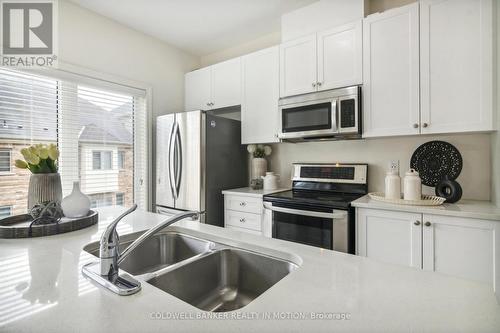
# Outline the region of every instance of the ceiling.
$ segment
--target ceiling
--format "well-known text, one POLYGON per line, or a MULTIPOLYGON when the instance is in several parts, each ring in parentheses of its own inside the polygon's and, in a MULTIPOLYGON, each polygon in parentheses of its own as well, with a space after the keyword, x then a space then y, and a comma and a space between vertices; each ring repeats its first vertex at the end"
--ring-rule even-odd
POLYGON ((318 0, 105 0, 69 0, 79 5, 121 23, 134 29, 157 38, 197 56, 202 56, 236 45, 247 42, 267 34, 279 31, 280 27, 280 18, 282 14, 312 3, 318 0))

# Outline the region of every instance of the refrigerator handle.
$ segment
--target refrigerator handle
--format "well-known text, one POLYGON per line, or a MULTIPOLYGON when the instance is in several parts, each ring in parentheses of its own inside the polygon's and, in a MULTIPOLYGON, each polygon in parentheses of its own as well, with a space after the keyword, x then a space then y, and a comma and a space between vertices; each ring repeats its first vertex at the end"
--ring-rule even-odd
POLYGON ((183 164, 182 147, 181 135, 180 130, 180 126, 176 125, 175 144, 175 148, 177 152, 177 157, 176 166, 177 166, 175 174, 175 183, 176 199, 178 198, 180 190, 181 185, 182 173, 183 164))
POLYGON ((174 160, 176 136, 178 125, 176 121, 173 126, 170 134, 169 147, 169 156, 168 160, 169 166, 168 165, 169 171, 169 180, 172 193, 172 194, 175 200, 178 196, 174 181, 175 181, 175 165, 174 160))

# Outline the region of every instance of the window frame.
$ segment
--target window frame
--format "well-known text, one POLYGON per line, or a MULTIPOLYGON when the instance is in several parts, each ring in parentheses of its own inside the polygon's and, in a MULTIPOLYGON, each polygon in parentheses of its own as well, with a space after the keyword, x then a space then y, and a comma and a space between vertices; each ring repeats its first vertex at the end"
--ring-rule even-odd
POLYGON ((42 70, 33 68, 26 69, 26 72, 35 75, 39 75, 65 81, 82 83, 108 90, 116 90, 116 86, 120 86, 119 91, 122 93, 128 93, 132 95, 143 95, 145 106, 144 112, 145 128, 145 156, 144 160, 148 161, 145 170, 145 178, 140 180, 134 178, 134 190, 140 187, 144 187, 143 191, 145 195, 144 199, 145 209, 153 211, 153 195, 154 185, 152 176, 154 164, 150 162, 153 156, 153 139, 152 135, 153 117, 153 89, 151 84, 117 75, 101 71, 97 71, 77 65, 59 61, 58 68, 47 68, 42 70))
MULTIPOLYGON (((9 170, 8 171, 4 171, 0 170, 0 175, 11 175, 13 174, 12 161, 12 148, 0 148, 0 152, 8 152, 9 163, 8 161, 9 170)), ((1 205, 0 207, 2 207, 1 205)))

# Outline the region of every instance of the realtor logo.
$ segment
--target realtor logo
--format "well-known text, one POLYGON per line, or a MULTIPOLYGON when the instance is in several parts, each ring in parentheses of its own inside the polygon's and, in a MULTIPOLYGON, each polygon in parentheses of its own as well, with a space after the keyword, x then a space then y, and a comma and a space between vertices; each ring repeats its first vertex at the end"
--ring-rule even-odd
POLYGON ((51 0, 41 1, 33 0, 29 2, 21 1, 0 1, 1 5, 1 16, 2 22, 1 26, 2 50, 2 59, 1 64, 5 66, 22 66, 26 67, 37 66, 53 66, 56 59, 55 52, 55 12, 56 2, 51 0))

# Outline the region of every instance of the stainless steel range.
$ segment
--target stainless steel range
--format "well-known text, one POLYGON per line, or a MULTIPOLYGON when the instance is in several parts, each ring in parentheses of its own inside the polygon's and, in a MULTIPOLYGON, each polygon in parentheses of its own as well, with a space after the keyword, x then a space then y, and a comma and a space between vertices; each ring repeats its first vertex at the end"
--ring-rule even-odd
POLYGON ((367 182, 368 164, 341 164, 337 163, 325 164, 312 164, 298 163, 293 165, 292 180, 292 190, 277 193, 264 196, 265 217, 264 222, 264 235, 271 237, 354 254, 355 248, 355 215, 350 203, 367 193, 367 182))

